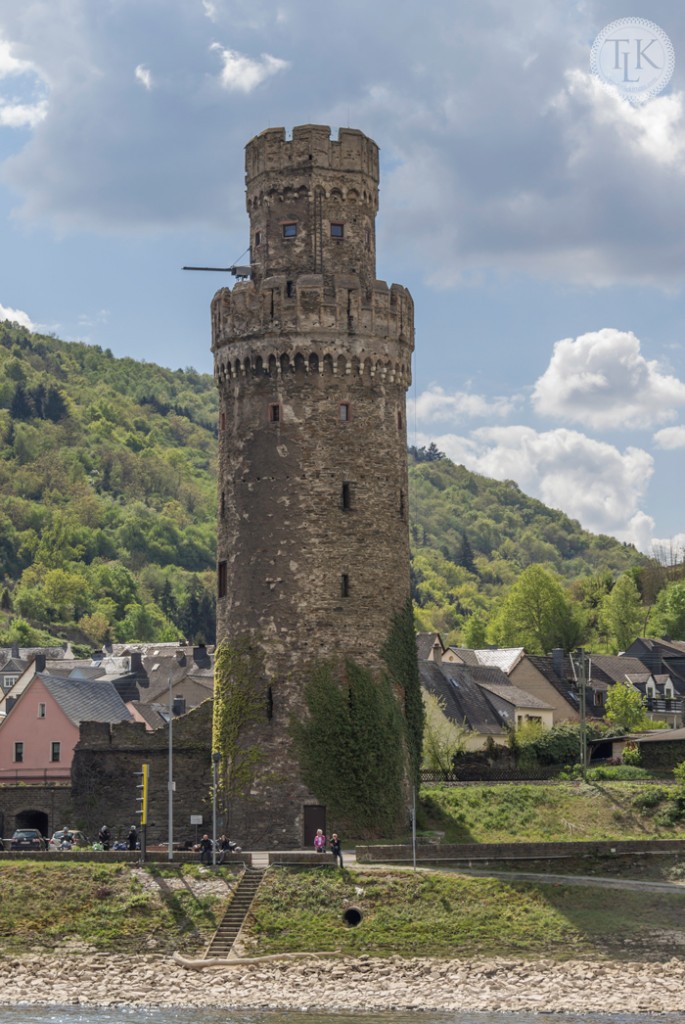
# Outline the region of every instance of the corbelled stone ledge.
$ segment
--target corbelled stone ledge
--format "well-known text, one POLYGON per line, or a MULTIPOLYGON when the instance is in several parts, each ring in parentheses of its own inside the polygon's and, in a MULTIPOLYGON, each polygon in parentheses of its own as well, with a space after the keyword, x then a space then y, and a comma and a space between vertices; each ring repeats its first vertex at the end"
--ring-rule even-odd
POLYGON ((194 971, 178 966, 171 957, 82 954, 54 955, 34 954, 4 958, 0 987, 0 1003, 6 1006, 23 1004, 119 1007, 210 1007, 250 1010, 278 1009, 354 1012, 419 1010, 460 1011, 649 1013, 655 1015, 682 1011, 685 986, 685 963, 677 958, 662 962, 526 961, 516 959, 448 960, 362 957, 318 960, 313 956, 303 961, 273 961, 194 971))

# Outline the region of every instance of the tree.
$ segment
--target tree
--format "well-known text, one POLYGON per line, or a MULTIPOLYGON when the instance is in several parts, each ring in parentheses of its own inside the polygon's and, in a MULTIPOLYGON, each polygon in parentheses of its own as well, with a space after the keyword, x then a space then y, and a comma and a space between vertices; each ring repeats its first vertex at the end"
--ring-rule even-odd
POLYGON ((644 611, 641 603, 639 591, 631 574, 626 573, 619 577, 610 593, 602 604, 601 618, 605 625, 616 652, 627 649, 640 633, 644 615, 644 611))
POLYGON ((605 719, 612 725, 626 732, 653 727, 646 714, 644 700, 640 692, 626 681, 619 681, 608 688, 605 709, 605 719))
POLYGON ((685 582, 680 581, 670 583, 659 592, 654 606, 652 619, 653 635, 667 636, 672 639, 685 640, 685 582))
POLYGON ((456 724, 446 717, 443 702, 433 694, 424 691, 423 696, 425 711, 425 722, 423 742, 423 767, 433 771, 447 772, 452 769, 455 757, 464 752, 468 728, 456 724))
POLYGON ((523 646, 530 654, 546 654, 558 646, 570 651, 580 641, 582 631, 579 618, 556 576, 539 565, 532 565, 526 569, 508 591, 498 611, 490 624, 488 633, 493 643, 503 647, 523 646))

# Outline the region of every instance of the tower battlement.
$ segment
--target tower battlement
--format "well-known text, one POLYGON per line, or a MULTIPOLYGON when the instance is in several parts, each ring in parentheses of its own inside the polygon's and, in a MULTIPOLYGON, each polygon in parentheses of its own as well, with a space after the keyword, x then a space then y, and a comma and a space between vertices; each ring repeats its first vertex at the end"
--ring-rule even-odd
POLYGON ((399 285, 376 281, 368 297, 361 291, 357 276, 334 275, 332 289, 325 288, 323 276, 310 274, 290 279, 280 275, 265 279, 258 288, 252 281, 238 282, 233 289, 221 288, 212 299, 212 347, 215 357, 215 370, 219 376, 227 363, 240 357, 237 348, 247 351, 273 347, 275 336, 281 349, 290 340, 295 347, 301 345, 303 337, 315 338, 325 342, 338 355, 362 346, 370 354, 393 358, 409 365, 414 345, 413 302, 408 290, 399 285))
POLYGON ((248 187, 261 175, 271 176, 282 171, 295 172, 299 171, 307 175, 318 169, 368 175, 377 187, 379 176, 378 145, 357 129, 340 128, 337 140, 331 138, 331 127, 318 125, 304 125, 293 128, 291 140, 286 139, 286 130, 282 127, 267 129, 252 139, 246 146, 246 182, 248 187))

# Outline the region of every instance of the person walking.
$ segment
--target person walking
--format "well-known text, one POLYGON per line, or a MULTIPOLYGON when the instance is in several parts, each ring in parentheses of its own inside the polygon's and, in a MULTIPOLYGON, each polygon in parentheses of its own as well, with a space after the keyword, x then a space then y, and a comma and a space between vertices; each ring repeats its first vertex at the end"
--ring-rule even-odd
POLYGON ((314 840, 314 848, 317 853, 325 853, 326 847, 326 837, 321 828, 318 828, 314 840))
POLYGON ((330 840, 330 848, 335 860, 339 865, 341 870, 343 867, 343 858, 341 841, 336 833, 333 833, 330 840))
POLYGON ((127 838, 127 844, 129 850, 133 851, 137 849, 138 841, 138 836, 136 827, 132 825, 129 830, 127 838))

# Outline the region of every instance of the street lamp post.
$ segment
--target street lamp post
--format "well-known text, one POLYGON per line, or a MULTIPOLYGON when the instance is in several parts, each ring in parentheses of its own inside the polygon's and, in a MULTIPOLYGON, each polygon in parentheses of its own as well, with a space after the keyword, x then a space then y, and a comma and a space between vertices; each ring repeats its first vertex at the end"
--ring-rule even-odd
POLYGON ((173 861, 173 704, 172 683, 170 679, 169 688, 168 735, 168 860, 173 861))
POLYGON ((216 751, 212 753, 213 783, 213 830, 212 861, 212 865, 216 867, 217 822, 217 798, 218 776, 218 766, 221 759, 220 753, 216 751))

